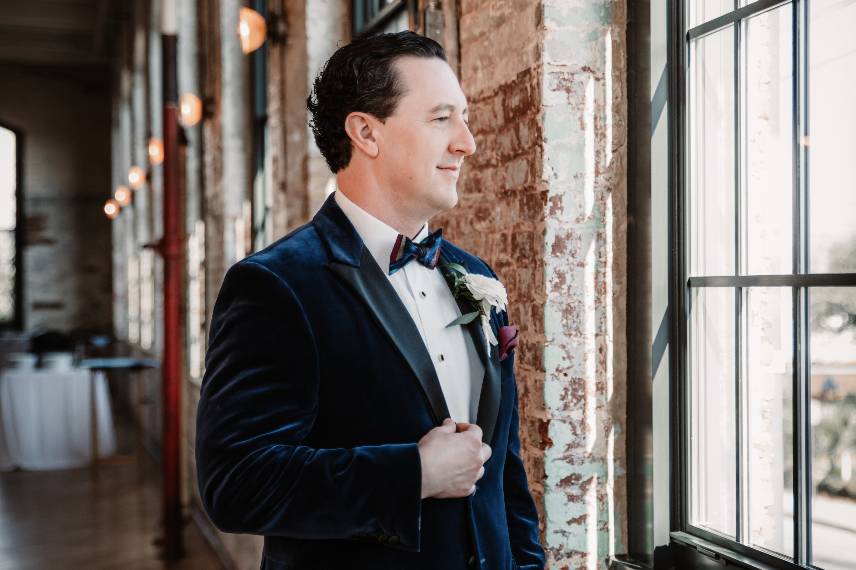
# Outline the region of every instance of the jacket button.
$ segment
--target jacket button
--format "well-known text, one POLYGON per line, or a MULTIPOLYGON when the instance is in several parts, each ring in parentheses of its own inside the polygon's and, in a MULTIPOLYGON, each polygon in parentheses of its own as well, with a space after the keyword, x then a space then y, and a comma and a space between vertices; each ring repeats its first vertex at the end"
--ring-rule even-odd
POLYGON ((475 559, 474 555, 471 555, 468 560, 468 565, 472 567, 475 567, 475 559))
POLYGON ((398 536, 397 535, 393 535, 389 537, 388 542, 390 544, 398 544, 400 540, 398 536))

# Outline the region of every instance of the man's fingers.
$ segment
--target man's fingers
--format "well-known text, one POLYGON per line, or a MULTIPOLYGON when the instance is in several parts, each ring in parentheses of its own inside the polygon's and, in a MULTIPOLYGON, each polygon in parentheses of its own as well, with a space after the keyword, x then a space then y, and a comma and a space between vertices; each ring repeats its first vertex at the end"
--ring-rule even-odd
POLYGON ((485 462, 490 458, 492 454, 492 450, 490 446, 486 444, 483 443, 480 452, 481 457, 482 455, 483 461, 484 462, 485 462))
POLYGON ((482 429, 476 424, 472 423, 459 423, 458 426, 467 426, 463 429, 457 429, 461 433, 466 433, 471 435, 479 440, 481 440, 483 433, 482 429))
POLYGON ((454 433, 456 429, 456 425, 454 421, 450 418, 446 418, 438 429, 447 432, 454 433))

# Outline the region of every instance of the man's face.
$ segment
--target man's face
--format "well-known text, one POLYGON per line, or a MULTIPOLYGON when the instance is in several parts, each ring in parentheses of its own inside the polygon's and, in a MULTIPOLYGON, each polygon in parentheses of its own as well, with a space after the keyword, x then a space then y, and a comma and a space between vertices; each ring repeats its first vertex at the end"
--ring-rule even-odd
POLYGON ((439 212, 453 208, 458 200, 456 185, 464 158, 475 151, 475 142, 468 127, 467 102, 456 77, 447 63, 437 58, 401 57, 394 62, 405 90, 393 114, 380 127, 378 164, 380 175, 401 206, 408 209, 412 215, 427 219, 439 212))

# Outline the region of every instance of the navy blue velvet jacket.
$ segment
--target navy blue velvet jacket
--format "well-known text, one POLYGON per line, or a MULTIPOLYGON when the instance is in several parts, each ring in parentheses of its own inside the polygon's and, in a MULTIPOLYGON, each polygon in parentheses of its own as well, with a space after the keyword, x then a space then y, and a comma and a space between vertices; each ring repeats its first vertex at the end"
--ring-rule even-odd
MULTIPOLYGON (((298 570, 323 569, 481 570, 542 569, 546 559, 539 540, 537 515, 520 455, 518 408, 512 353, 500 363, 496 346, 487 354, 478 318, 467 326, 486 368, 476 421, 493 451, 473 496, 455 499, 421 499, 421 464, 416 442, 449 415, 433 364, 411 316, 331 194, 312 221, 228 269, 214 308, 197 422, 196 451, 198 483, 203 504, 214 524, 223 531, 265 535, 262 568, 298 570)), ((444 240, 440 255, 475 273, 497 277, 483 261, 444 240)), ((498 339, 498 327, 507 324, 507 314, 492 311, 491 324, 498 339)))

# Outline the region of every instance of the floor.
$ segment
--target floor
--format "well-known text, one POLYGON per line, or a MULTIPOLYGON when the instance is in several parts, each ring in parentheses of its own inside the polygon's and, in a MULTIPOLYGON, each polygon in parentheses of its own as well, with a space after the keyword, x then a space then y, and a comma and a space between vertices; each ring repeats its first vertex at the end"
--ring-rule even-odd
POLYGON ((0 474, 0 570, 93 569, 149 570, 169 568, 177 570, 218 569, 223 567, 193 522, 185 525, 184 538, 185 558, 169 564, 159 560, 155 540, 159 533, 160 489, 157 468, 142 454, 125 454, 106 460, 100 464, 96 474, 89 468, 58 471, 18 471, 0 474))

